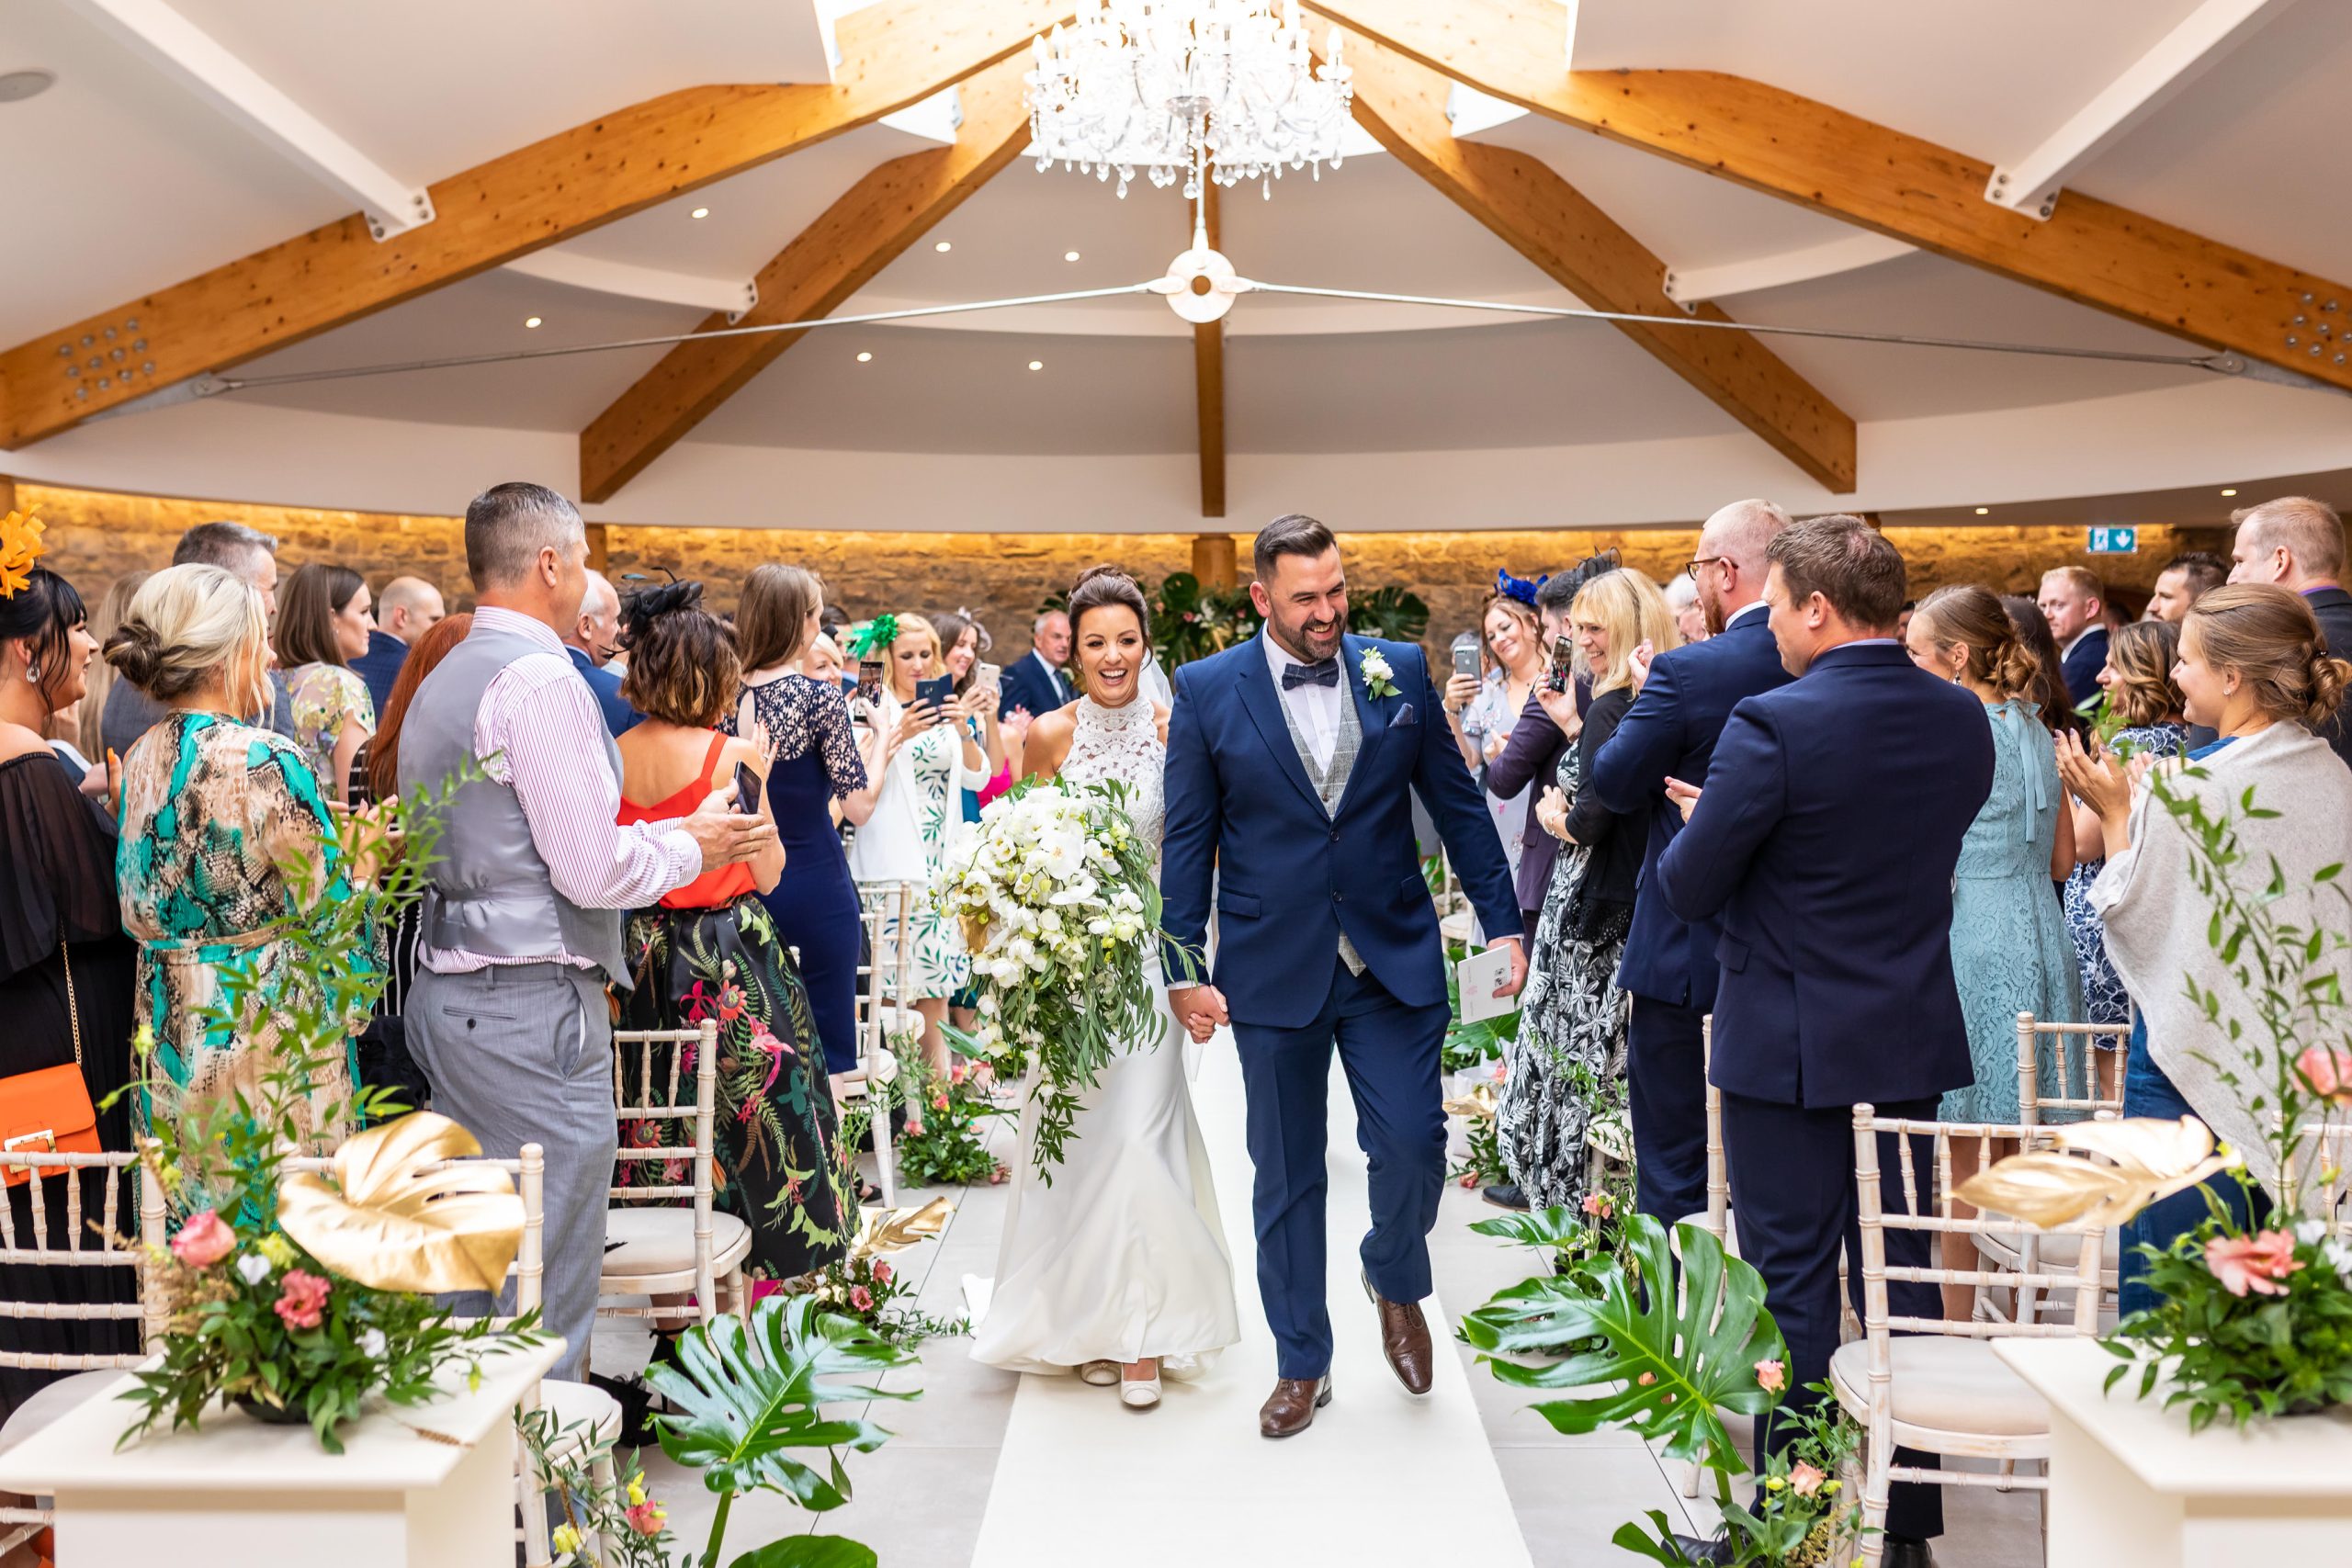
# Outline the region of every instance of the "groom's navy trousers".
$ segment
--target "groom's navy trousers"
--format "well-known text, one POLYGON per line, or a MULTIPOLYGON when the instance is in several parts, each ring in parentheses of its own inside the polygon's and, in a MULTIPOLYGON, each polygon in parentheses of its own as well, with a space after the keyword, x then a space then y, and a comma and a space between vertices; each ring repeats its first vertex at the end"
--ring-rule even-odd
POLYGON ((1323 1009, 1305 1026, 1283 1029, 1235 1021, 1234 1030, 1247 1092, 1247 1138, 1255 1170, 1253 1198, 1261 1295, 1277 1346, 1279 1377, 1312 1380, 1329 1371, 1334 1343, 1326 1298, 1327 1114, 1330 1060, 1335 1044, 1356 1108, 1358 1142, 1368 1159, 1371 1224, 1360 1251, 1366 1280, 1387 1301, 1419 1302, 1432 1291, 1426 1237, 1435 1224, 1442 1188, 1447 1136, 1440 1081, 1441 1043, 1451 1015, 1447 1005, 1411 1007, 1391 996, 1371 969, 1353 976, 1335 954, 1323 1009))

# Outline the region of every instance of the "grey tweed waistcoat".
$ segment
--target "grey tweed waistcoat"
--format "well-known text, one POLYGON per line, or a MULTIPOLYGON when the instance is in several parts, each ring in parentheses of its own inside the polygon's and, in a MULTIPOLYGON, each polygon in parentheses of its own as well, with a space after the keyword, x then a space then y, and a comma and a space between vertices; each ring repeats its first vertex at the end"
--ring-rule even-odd
MULTIPOLYGON (((1329 763, 1318 767, 1310 746, 1286 700, 1280 703, 1286 727, 1306 774, 1329 817, 1335 817, 1347 787, 1361 744, 1362 729, 1351 685, 1342 669, 1339 694, 1339 721, 1329 763)), ((1365 965, 1343 929, 1340 936, 1339 953, 1351 974, 1361 975, 1365 965)))

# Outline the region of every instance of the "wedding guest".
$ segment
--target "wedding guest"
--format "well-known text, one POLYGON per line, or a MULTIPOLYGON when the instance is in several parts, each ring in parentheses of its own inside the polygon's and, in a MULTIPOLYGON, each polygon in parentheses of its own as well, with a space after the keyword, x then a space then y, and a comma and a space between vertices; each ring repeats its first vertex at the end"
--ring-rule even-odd
MULTIPOLYGON (((2324 647, 2335 656, 2352 658, 2352 596, 2341 585, 2346 557, 2345 527, 2335 510, 2321 501, 2301 496, 2276 499, 2232 513, 2236 527, 2230 582, 2273 582, 2302 596, 2315 616, 2324 647)), ((2352 729, 2340 715, 2319 730, 2342 759, 2352 764, 2352 729)))
POLYGON ((1592 755, 1590 778, 1598 801, 1623 817, 1648 821, 1640 889, 1618 983, 1631 997, 1627 1059, 1629 1109, 1636 1152, 1637 1208, 1670 1226, 1705 1206, 1705 1111, 1702 1020, 1714 1005, 1720 927, 1714 914, 1687 921, 1665 902, 1657 882, 1657 863, 1682 827, 1681 816, 1664 803, 1668 779, 1703 780, 1728 715, 1741 700, 1786 683, 1791 679, 1774 647, 1763 598, 1770 545, 1790 524, 1786 513, 1770 502, 1744 500, 1709 516, 1685 573, 1696 581, 1711 639, 1628 664, 1635 700, 1611 739, 1592 755))
POLYGON ((447 614, 439 590, 421 578, 399 575, 386 583, 375 604, 375 622, 366 652, 349 662, 365 682, 379 716, 387 708, 392 685, 411 648, 447 614))
MULTIPOLYGON (((990 649, 985 628, 960 611, 935 613, 930 618, 941 649, 944 671, 954 681, 954 693, 960 698, 970 693, 980 673, 980 656, 990 649)), ((996 718, 997 696, 993 693, 986 701, 985 713, 977 711, 966 720, 967 728, 977 729, 993 775, 983 787, 963 790, 961 807, 963 821, 978 822, 981 807, 1008 789, 1012 781, 1011 750, 996 718)))
POLYGON ((2088 694, 2105 660, 2109 632, 2105 623, 2107 591, 2097 576, 2080 566, 2056 567, 2042 576, 2036 601, 2062 653, 2061 672, 2067 693, 2088 694))
POLYGON ((1637 817, 1621 817, 1603 805, 1587 778, 1591 757, 1606 743, 1633 703, 1631 660, 1637 647, 1672 648, 1679 639, 1667 600, 1645 576, 1621 568, 1589 581, 1572 601, 1571 635, 1591 681, 1592 700, 1580 715, 1575 694, 1539 688, 1537 696, 1560 729, 1576 737, 1538 806, 1542 831, 1566 845, 1556 858, 1533 943, 1528 986, 1521 994, 1521 1031, 1510 1058, 1496 1119, 1505 1166, 1529 1207, 1580 1206, 1589 1189, 1588 1130, 1596 1102, 1623 1070, 1626 1010, 1617 976, 1633 918, 1646 824, 1637 817))
MULTIPOLYGON (((821 1045, 801 977, 763 898, 775 894, 787 860, 786 845, 772 839, 747 861, 711 869, 628 917, 624 944, 632 979, 618 1021, 630 1029, 676 1031, 716 1017, 719 1030, 718 1201, 751 1230, 747 1276, 779 1282, 825 1267, 843 1257, 858 1213, 855 1189, 836 1156, 837 1127, 821 1045)), ((756 720, 740 736, 715 728, 734 710, 741 670, 729 630, 701 606, 702 584, 689 581, 639 589, 625 601, 621 615, 631 656, 623 695, 645 718, 619 739, 623 790, 616 818, 622 826, 675 819, 729 788, 739 763, 761 781, 753 814, 774 827, 768 787, 772 737, 756 720)), ((673 1136, 662 1122, 638 1122, 628 1132, 645 1146, 659 1146, 673 1136)))
POLYGON ((451 793, 424 899, 423 963, 405 1011, 410 1046, 433 1086, 436 1108, 474 1133, 488 1157, 514 1158, 525 1142, 546 1149, 544 1323, 567 1344, 552 1375, 579 1382, 586 1369, 616 1144, 607 981, 628 987, 619 910, 642 907, 712 869, 747 860, 773 844, 775 830, 761 818, 731 811, 732 790, 718 793, 678 819, 619 826, 618 753, 594 694, 568 655, 562 630, 577 626, 587 583, 585 526, 570 501, 541 485, 515 482, 493 487, 469 504, 464 540, 478 604, 469 634, 419 685, 400 733, 398 778, 403 795, 473 773, 451 793))
MULTIPOLYGON (((276 617, 278 575, 275 557, 277 538, 238 523, 220 521, 197 525, 185 532, 175 545, 171 565, 206 564, 222 568, 254 588, 261 597, 266 618, 276 617)), ((101 719, 102 750, 126 758, 133 743, 164 716, 164 706, 131 683, 118 682, 110 688, 101 719)), ((273 670, 263 695, 266 705, 244 716, 288 739, 293 735, 292 715, 285 685, 273 670)))
POLYGON ((1526 784, 1506 797, 1486 777, 1487 762, 1501 753, 1544 671, 1548 645, 1542 633, 1535 602, 1537 584, 1498 571, 1498 589, 1482 608, 1480 629, 1487 673, 1480 681, 1463 674, 1450 677, 1442 697, 1461 753, 1473 776, 1486 782, 1486 802, 1515 877, 1521 856, 1530 795, 1526 784))
MULTIPOLYGON (((2065 809, 2050 737, 2028 694, 2037 670, 1995 594, 1974 584, 1939 588, 1918 605, 1909 627, 1907 651, 1918 668, 1977 698, 1992 736, 1995 763, 1990 791, 1964 836, 1951 889, 1951 958, 1973 1068, 1973 1081, 1944 1094, 1939 1118, 1962 1122, 2017 1122, 2020 1118, 2017 1018, 2025 1010, 2048 1022, 2078 1022, 2083 1015, 2076 958, 2052 885, 2065 880, 2076 858, 2071 814, 2065 809)), ((1950 1232, 1940 1238, 1944 1268, 1977 1269, 1974 1236, 1950 1232)), ((1953 1139, 1951 1180, 1962 1183, 1978 1169, 1978 1140, 1953 1139)), ((1945 1316, 1963 1321, 1973 1314, 1974 1286, 1944 1285, 1945 1316)), ((1991 1158, 2016 1152, 2013 1140, 1996 1139, 1991 1158)), ((1966 1219, 1975 1212, 1954 1201, 1954 1213, 1966 1219)), ((2057 1092, 2045 1070, 2042 1089, 2057 1092)))
MULTIPOLYGON (((1544 682, 1539 679, 1501 750, 1487 764, 1486 783, 1490 795, 1526 795, 1539 784, 1551 784, 1571 737, 1543 705, 1544 682)), ((1522 931, 1533 964, 1535 936, 1561 840, 1546 830, 1525 833, 1513 878, 1522 914, 1522 931)), ((1578 587, 1594 574, 1589 570, 1550 575, 1535 592, 1544 661, 1549 662, 1553 644, 1570 635, 1569 612, 1578 587)), ((1589 701, 1591 675, 1589 668, 1577 671, 1573 682, 1578 707, 1589 701)))
POLYGON ((2207 551, 2188 551, 2172 558, 2158 573, 2143 618, 2178 625, 2198 598, 2227 581, 2229 564, 2207 551))
MULTIPOLYGON (((2352 774, 2312 731, 2340 712, 2352 666, 2329 656, 2307 601, 2277 584, 2232 584, 2202 595, 2183 620, 2176 674, 2188 722, 2215 729, 2217 741, 2189 753, 2190 770, 2162 776, 2166 797, 2199 802, 2210 819, 2227 822, 2243 860, 2228 875, 2240 898, 2259 898, 2275 875, 2283 890, 2269 905, 2279 925, 2310 929, 2341 922, 2338 894, 2314 879, 2323 868, 2352 861, 2352 774)), ((2197 1116, 2243 1156, 2254 1180, 2274 1188, 2279 1178, 2269 1137, 2273 1111, 2249 1088, 2268 1080, 2270 1041, 2239 964, 2225 961, 2208 940, 2213 908, 2197 882, 2210 863, 2194 831, 2159 798, 2147 773, 2061 738, 2059 764, 2068 788, 2099 815, 2108 860, 2091 892, 2105 924, 2107 953, 2138 1007, 2126 1068, 2123 1113, 2127 1118, 2197 1116), (2212 1014, 2189 990, 2218 1000, 2212 1014)), ((2229 1179, 2152 1203, 2123 1227, 2120 1309, 2127 1314, 2156 1305, 2138 1246, 2164 1247, 2208 1216, 2207 1190, 2247 1219, 2242 1188, 2229 1179)), ((2352 970, 2341 947, 2329 947, 2303 982, 2352 988, 2352 970)))
MULTIPOLYGON (((80 596, 65 579, 35 566, 22 587, 0 595, 0 860, 9 868, 0 889, 0 1095, 20 1087, 20 1076, 77 1065, 102 1150, 130 1150, 129 1107, 104 1101, 130 1081, 136 950, 123 933, 114 871, 114 827, 40 734, 51 716, 80 700, 96 646, 80 596)), ((133 1355, 141 1340, 137 1318, 11 1316, 0 1318, 0 1350, 28 1356, 133 1355)), ((0 1299, 78 1309, 124 1305, 137 1301, 136 1282, 124 1269, 0 1264, 0 1299)), ((96 1238, 74 1235, 66 1187, 78 1180, 80 1215, 103 1215, 108 1172, 39 1170, 42 1224, 52 1247, 96 1249, 96 1238)), ((10 1411, 65 1373, 16 1365, 0 1370, 0 1405, 10 1411)), ((5 1194, 18 1247, 32 1245, 35 1182, 19 1171, 5 1194)))
POLYGON ((723 727, 734 735, 763 728, 773 754, 766 773, 768 807, 785 855, 780 878, 763 898, 782 944, 797 953, 826 1069, 835 1077, 856 1071, 861 1057, 855 1012, 860 933, 860 901, 831 811, 835 806, 854 828, 871 818, 877 795, 838 682, 795 671, 805 643, 831 641, 814 633, 822 607, 822 586, 813 574, 796 567, 770 564, 753 569, 741 593, 737 634, 744 671, 736 713, 723 727))
MULTIPOLYGON (((2098 681, 2107 696, 2109 716, 2119 725, 2107 744, 2122 757, 2170 758, 2183 753, 2187 733, 2181 692, 2171 676, 2179 646, 2179 626, 2169 619, 2153 619, 2132 624, 2116 633, 2098 681)), ((2069 801, 2075 839, 2075 863, 2063 891, 2065 919, 2076 952, 2085 1001, 2085 1022, 2119 1026, 2131 1021, 2132 1002, 2105 952, 2103 925, 2089 890, 2105 865, 2106 851, 2099 818, 2092 808, 2078 801, 2069 801)), ((2101 1095, 2110 1094, 2120 1057, 2099 1061, 2101 1095)))
MULTIPOLYGON (((1789 1350, 1787 1412, 1809 1408, 1840 1338, 1837 1263, 1842 1247, 1857 1314, 1863 1285, 1854 1180, 1854 1105, 1867 1101, 1890 1117, 1932 1120, 1940 1095, 1971 1080, 1968 1034, 1951 967, 1952 882, 1967 831, 1993 785, 1996 746, 1978 697, 1916 669, 1892 635, 1905 596, 1905 569, 1893 544, 1858 517, 1828 516, 1789 525, 1770 544, 1769 626, 1793 682, 1741 701, 1714 748, 1703 785, 1678 775, 1669 794, 1689 819, 1657 863, 1657 880, 1668 905, 1685 920, 1722 919, 1713 1060, 1741 1255, 1758 1270, 1789 1350)), ((1884 1563, 1917 1568, 1933 1561, 1925 1540, 1941 1532, 1940 1488, 1897 1483, 1886 1515, 1884 1563)), ((1939 1308, 1932 1286, 1892 1277, 1884 1284, 1895 1314, 1932 1317, 1939 1308)), ((1897 1229, 1885 1235, 1890 1273, 1928 1264, 1927 1233, 1897 1229)), ((1908 1213, 1893 1138, 1881 1150, 1887 1208, 1908 1213)), ((1782 1448, 1797 1432, 1784 1418, 1760 1435, 1759 1448, 1782 1448)), ((1896 1449, 1895 1464, 1933 1466, 1935 1458, 1896 1449)))
MULTIPOLYGON (((321 909, 352 896, 328 795, 296 743, 251 724, 269 705, 267 624, 263 593, 221 567, 185 564, 158 572, 140 589, 105 652, 127 682, 162 705, 165 716, 135 742, 122 762, 119 872, 124 929, 141 943, 136 1022, 152 1029, 157 1047, 132 1116, 140 1129, 172 1116, 196 1134, 238 1094, 259 1101, 264 1079, 280 1061, 280 1016, 291 1005, 315 997, 305 937, 321 909), (217 1018, 225 976, 239 975, 250 987, 238 1019, 217 1018)), ((356 1047, 312 1066, 311 1094, 295 1110, 301 1136, 333 1140, 351 1096, 356 1047)), ((347 1020, 353 1038, 365 1022, 364 1012, 347 1020)))
POLYGON ((594 697, 608 732, 617 739, 643 717, 620 694, 626 668, 625 652, 620 633, 619 599, 610 581, 600 571, 588 570, 579 615, 562 636, 571 660, 594 697))
POLYGON ((1005 671, 1001 686, 1000 719, 1010 718, 1017 710, 1033 718, 1057 709, 1075 699, 1077 693, 1062 669, 1069 659, 1071 637, 1069 619, 1065 612, 1049 609, 1033 623, 1033 649, 1005 671))
POLYGON ((275 641, 294 717, 294 739, 332 799, 349 803, 354 763, 375 728, 376 709, 367 684, 350 662, 366 652, 373 624, 370 593, 363 578, 346 567, 312 562, 299 568, 288 581, 277 617, 275 641))
POLYGON ((1680 642, 1689 643, 1704 640, 1708 634, 1704 608, 1700 603, 1695 581, 1685 573, 1674 576, 1665 586, 1664 591, 1668 604, 1674 615, 1676 627, 1680 642))
MULTIPOLYGON (((103 733, 104 715, 119 673, 102 657, 90 660, 85 677, 85 693, 76 706, 76 749, 100 772, 96 784, 84 786, 104 793, 103 769, 108 755, 103 733)), ((153 573, 138 570, 119 574, 102 595, 87 626, 88 635, 100 649, 119 624, 134 594, 153 573)))
POLYGON ((2079 736, 2087 733, 2088 724, 2076 710, 2076 698, 2064 675, 2064 661, 2047 619, 2036 603, 2021 595, 2002 595, 1999 601, 2012 629, 2032 660, 2036 670, 2027 694, 2035 705, 2041 723, 2050 733, 2070 732, 2079 736))
MULTIPOLYGON (((808 642, 800 660, 799 672, 816 682, 839 686, 844 671, 844 661, 842 650, 831 637, 820 634, 808 642)), ((741 615, 739 610, 739 632, 741 628, 741 615)))
POLYGON ((941 705, 918 700, 918 682, 944 675, 937 635, 921 612, 905 612, 872 627, 873 635, 890 634, 876 649, 887 663, 876 732, 890 739, 876 768, 880 785, 873 815, 858 832, 849 852, 849 870, 859 883, 908 884, 915 908, 903 923, 894 913, 884 931, 885 994, 916 1010, 923 1019, 922 1043, 926 1061, 942 1075, 947 1071, 946 1043, 938 1028, 951 998, 969 976, 970 961, 956 922, 931 906, 930 893, 941 875, 951 827, 962 821, 954 791, 984 786, 990 775, 986 752, 965 721, 976 711, 977 692, 941 705), (898 995, 900 969, 910 972, 911 996, 898 995))

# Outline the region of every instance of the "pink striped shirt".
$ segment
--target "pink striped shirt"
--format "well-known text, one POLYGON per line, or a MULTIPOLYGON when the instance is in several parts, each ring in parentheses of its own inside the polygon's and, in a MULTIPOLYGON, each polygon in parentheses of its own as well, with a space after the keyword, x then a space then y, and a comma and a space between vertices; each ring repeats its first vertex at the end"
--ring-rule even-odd
MULTIPOLYGON (((595 699, 553 630, 538 620, 499 607, 480 607, 474 611, 476 630, 492 627, 526 637, 545 649, 514 660, 492 678, 485 691, 475 720, 474 745, 491 780, 514 789, 557 892, 582 908, 632 909, 652 905, 664 894, 694 879, 702 871, 702 852, 676 820, 621 826, 616 820, 621 798, 620 783, 605 761, 606 729, 595 699)), ((479 969, 552 961, 586 968, 589 962, 561 950, 526 956, 491 956, 469 952, 423 949, 424 964, 437 973, 469 973, 479 969)))

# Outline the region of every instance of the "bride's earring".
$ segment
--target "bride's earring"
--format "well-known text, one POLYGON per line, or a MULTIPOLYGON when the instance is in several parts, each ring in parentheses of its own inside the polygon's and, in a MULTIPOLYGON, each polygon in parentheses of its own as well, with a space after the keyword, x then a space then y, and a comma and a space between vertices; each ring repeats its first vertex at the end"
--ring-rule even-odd
POLYGON ((38 662, 28 663, 25 678, 28 684, 38 684, 41 678, 41 669, 38 662))

